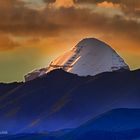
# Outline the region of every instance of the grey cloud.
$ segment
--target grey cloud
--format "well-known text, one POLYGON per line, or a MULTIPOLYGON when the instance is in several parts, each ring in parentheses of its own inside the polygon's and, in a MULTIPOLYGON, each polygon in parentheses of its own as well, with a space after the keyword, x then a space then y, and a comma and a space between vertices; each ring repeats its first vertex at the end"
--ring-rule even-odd
POLYGON ((75 4, 76 3, 92 3, 90 4, 94 3, 93 4, 104 2, 106 1, 107 2, 111 2, 116 4, 121 2, 121 0, 73 0, 75 4))
MULTIPOLYGON (((140 36, 140 32, 138 29, 140 28, 140 24, 132 20, 127 20, 119 16, 116 16, 112 18, 106 16, 98 13, 96 12, 92 12, 88 9, 79 9, 74 7, 68 8, 64 8, 55 9, 47 7, 44 11, 39 11, 31 9, 28 8, 24 6, 24 3, 18 3, 18 0, 13 0, 14 4, 7 0, 7 4, 9 4, 9 8, 5 7, 5 9, 0 9, 0 31, 4 33, 17 35, 36 36, 44 36, 48 37, 55 36, 59 36, 59 34, 63 34, 79 30, 83 30, 102 33, 107 34, 124 34, 138 41, 138 37, 140 36), (17 5, 19 6, 14 6, 17 5)), ((1 5, 0 5, 1 8, 3 6, 1 5)))
POLYGON ((56 0, 42 0, 46 3, 52 3, 56 2, 56 0))

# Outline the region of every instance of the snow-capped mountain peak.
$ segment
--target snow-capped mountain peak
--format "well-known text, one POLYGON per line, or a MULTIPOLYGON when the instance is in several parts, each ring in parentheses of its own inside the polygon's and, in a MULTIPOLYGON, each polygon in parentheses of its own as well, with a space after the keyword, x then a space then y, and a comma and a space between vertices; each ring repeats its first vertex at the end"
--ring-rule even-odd
POLYGON ((28 81, 36 78, 51 71, 55 69, 60 69, 60 68, 68 72, 72 73, 77 74, 80 76, 84 76, 91 75, 93 76, 103 72, 108 72, 120 70, 129 70, 129 68, 127 64, 124 61, 110 46, 103 42, 97 39, 93 38, 86 38, 82 40, 79 43, 69 51, 65 53, 53 61, 51 63, 43 72, 43 74, 42 73, 42 69, 37 72, 35 71, 26 75, 25 77, 25 81, 28 81))

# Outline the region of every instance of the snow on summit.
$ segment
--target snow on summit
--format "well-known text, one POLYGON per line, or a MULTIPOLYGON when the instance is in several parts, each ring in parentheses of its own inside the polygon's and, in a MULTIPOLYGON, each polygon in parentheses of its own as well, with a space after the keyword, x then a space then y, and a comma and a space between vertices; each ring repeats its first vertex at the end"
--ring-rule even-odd
POLYGON ((99 74, 99 73, 116 71, 119 70, 129 70, 129 67, 124 61, 110 46, 103 42, 97 39, 93 38, 86 38, 82 40, 76 45, 76 46, 69 51, 65 53, 53 61, 51 63, 47 68, 39 69, 27 74, 25 77, 25 81, 29 81, 34 79, 47 73, 55 69, 59 69, 61 68, 66 71, 72 73, 77 74, 80 76, 85 76, 89 75, 93 76, 99 74))

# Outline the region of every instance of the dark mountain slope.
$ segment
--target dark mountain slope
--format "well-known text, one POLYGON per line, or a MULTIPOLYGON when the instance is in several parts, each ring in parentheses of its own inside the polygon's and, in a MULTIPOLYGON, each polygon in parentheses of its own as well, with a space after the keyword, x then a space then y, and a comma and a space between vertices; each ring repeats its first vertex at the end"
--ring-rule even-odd
POLYGON ((1 96, 6 93, 11 91, 12 90, 16 89, 17 87, 23 84, 24 83, 20 83, 14 82, 15 83, 11 83, 7 84, 9 83, 5 84, 6 83, 0 83, 0 96, 1 96))
POLYGON ((98 117, 93 119, 89 121, 83 125, 75 129, 69 133, 61 137, 61 140, 65 139, 66 140, 86 140, 84 139, 91 140, 107 140, 105 139, 112 140, 131 140, 140 137, 140 109, 115 109, 110 111, 98 116, 98 117))
MULTIPOLYGON (((4 93, 5 98, 0 99, 0 130, 6 130, 13 133, 30 132, 40 131, 47 130, 55 130, 76 127, 88 120, 113 108, 140 108, 140 70, 132 71, 133 72, 127 71, 121 72, 103 73, 99 75, 92 77, 93 76, 81 77, 65 72, 62 70, 56 70, 51 72, 45 76, 26 83, 21 83, 18 87, 13 90, 4 93)), ((4 94, 2 91, 0 94, 4 94)))
POLYGON ((134 140, 140 138, 140 109, 115 109, 100 115, 97 117, 87 122, 79 127, 72 130, 61 130, 54 132, 50 132, 26 134, 9 135, 5 136, 0 136, 0 140, 47 140, 134 140))

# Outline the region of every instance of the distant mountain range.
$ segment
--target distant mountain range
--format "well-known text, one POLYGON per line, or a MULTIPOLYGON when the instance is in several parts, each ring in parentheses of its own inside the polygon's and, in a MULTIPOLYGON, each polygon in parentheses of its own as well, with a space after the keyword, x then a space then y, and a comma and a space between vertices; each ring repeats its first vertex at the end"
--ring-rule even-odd
POLYGON ((139 140, 140 138, 140 109, 115 109, 98 116, 82 125, 77 128, 69 130, 61 130, 54 132, 44 132, 40 133, 24 134, 9 135, 5 136, 0 136, 0 139, 3 140, 50 140, 139 140))
POLYGON ((86 140, 84 139, 91 140, 114 140, 131 140, 139 137, 140 139, 140 109, 126 109, 120 108, 122 109, 115 109, 98 116, 99 117, 94 118, 83 125, 75 129, 61 137, 61 139, 70 140, 86 140))
MULTIPOLYGON (((67 136, 67 135, 72 137, 72 140, 82 140, 89 135, 89 137, 87 140, 95 136, 101 136, 100 140, 106 136, 106 134, 110 137, 116 135, 116 133, 121 132, 119 135, 133 132, 132 134, 136 133, 135 135, 136 137, 140 129, 139 125, 140 119, 140 110, 135 108, 140 108, 140 70, 131 71, 113 72, 108 72, 104 73, 94 76, 90 76, 82 77, 66 72, 60 69, 49 72, 48 74, 31 81, 24 83, 11 83, 7 84, 1 83, 0 86, 0 131, 8 131, 9 134, 22 133, 34 133, 56 131, 62 129, 71 129, 76 128, 61 138, 61 139, 67 136), (130 108, 128 109, 116 109, 118 108, 130 108), (93 120, 85 124, 89 120, 93 120), (115 110, 108 112, 113 109, 115 110)), ((126 135, 127 138, 130 135, 126 135)))

